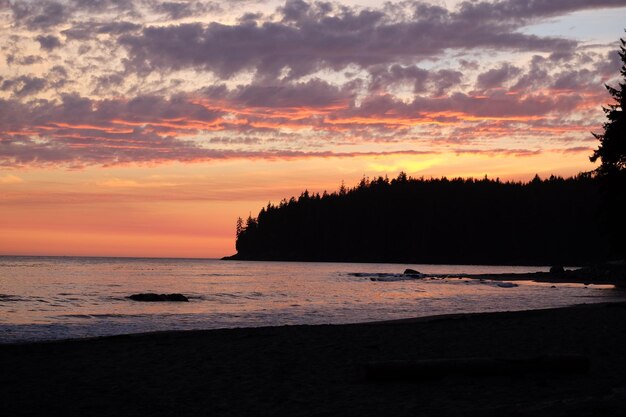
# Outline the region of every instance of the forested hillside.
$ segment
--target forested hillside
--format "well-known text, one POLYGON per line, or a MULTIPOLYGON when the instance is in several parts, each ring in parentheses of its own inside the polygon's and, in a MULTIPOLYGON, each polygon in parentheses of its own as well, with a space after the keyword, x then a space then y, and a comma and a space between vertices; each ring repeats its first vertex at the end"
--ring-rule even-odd
POLYGON ((278 205, 270 204, 259 212, 258 216, 238 221, 237 230, 236 254, 231 259, 271 260, 436 263, 506 264, 562 264, 575 265, 604 260, 607 240, 600 226, 599 191, 596 181, 587 174, 565 179, 555 176, 543 180, 538 177, 527 183, 485 179, 414 179, 403 173, 393 180, 380 177, 372 180, 365 178, 354 188, 341 187, 337 192, 311 195, 306 190, 297 198, 281 201, 278 205))

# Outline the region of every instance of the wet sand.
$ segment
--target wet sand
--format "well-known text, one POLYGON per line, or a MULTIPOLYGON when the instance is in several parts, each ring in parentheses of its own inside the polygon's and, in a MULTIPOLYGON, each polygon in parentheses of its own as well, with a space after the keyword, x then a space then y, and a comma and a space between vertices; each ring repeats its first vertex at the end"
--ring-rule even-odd
POLYGON ((331 416, 343 415, 366 416, 578 416, 623 415, 626 398, 626 302, 520 312, 459 315, 379 323, 324 326, 295 326, 127 335, 84 340, 15 345, 0 345, 0 382, 2 416, 38 415, 120 416, 125 415, 168 416, 331 416), (467 358, 526 358, 541 355, 582 355, 590 360, 589 373, 573 375, 536 373, 502 376, 456 376, 413 382, 372 382, 365 377, 367 363, 383 361, 467 358))

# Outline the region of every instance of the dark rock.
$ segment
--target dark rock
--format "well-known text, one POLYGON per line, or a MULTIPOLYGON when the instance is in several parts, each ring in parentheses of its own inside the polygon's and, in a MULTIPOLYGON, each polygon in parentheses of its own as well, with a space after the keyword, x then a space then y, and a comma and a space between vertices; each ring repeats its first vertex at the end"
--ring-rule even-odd
POLYGON ((168 294, 142 293, 140 294, 134 294, 126 298, 136 301, 149 302, 165 302, 169 301, 182 302, 187 302, 189 301, 187 297, 183 295, 178 293, 168 294))
POLYGON ((565 272, 563 266, 552 266, 550 269, 550 273, 555 274, 561 274, 565 272))
POLYGON ((421 275, 421 273, 420 272, 413 269, 405 269, 404 274, 407 275, 421 275))
POLYGON ((518 284, 506 282, 499 282, 496 284, 498 287, 505 288, 511 288, 518 287, 518 284))

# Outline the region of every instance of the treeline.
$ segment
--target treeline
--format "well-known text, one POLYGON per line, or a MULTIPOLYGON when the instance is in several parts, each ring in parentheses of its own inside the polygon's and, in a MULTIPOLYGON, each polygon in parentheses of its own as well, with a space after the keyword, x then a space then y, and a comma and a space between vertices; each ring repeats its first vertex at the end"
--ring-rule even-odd
POLYGON ((398 177, 391 180, 381 177, 371 180, 365 177, 355 188, 347 188, 343 185, 334 193, 312 194, 305 190, 299 197, 281 201, 278 205, 270 204, 259 212, 259 216, 237 221, 236 259, 261 260, 375 262, 497 264, 556 264, 577 265, 604 260, 607 252, 606 241, 600 222, 600 191, 596 180, 585 173, 568 179, 552 176, 545 180, 537 176, 530 182, 503 182, 498 179, 434 179, 412 178, 401 172, 398 177))

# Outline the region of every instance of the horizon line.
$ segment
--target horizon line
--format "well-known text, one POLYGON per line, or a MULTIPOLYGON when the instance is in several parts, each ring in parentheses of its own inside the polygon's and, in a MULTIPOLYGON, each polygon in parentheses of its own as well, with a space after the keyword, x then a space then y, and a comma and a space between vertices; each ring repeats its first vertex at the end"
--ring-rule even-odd
POLYGON ((19 255, 11 254, 0 254, 0 258, 5 257, 12 257, 33 258, 37 257, 44 258, 90 258, 113 259, 166 259, 189 260, 221 260, 223 257, 216 257, 212 258, 208 257, 188 257, 166 256, 128 256, 98 255, 33 255, 29 254, 27 255, 23 254, 19 255))

